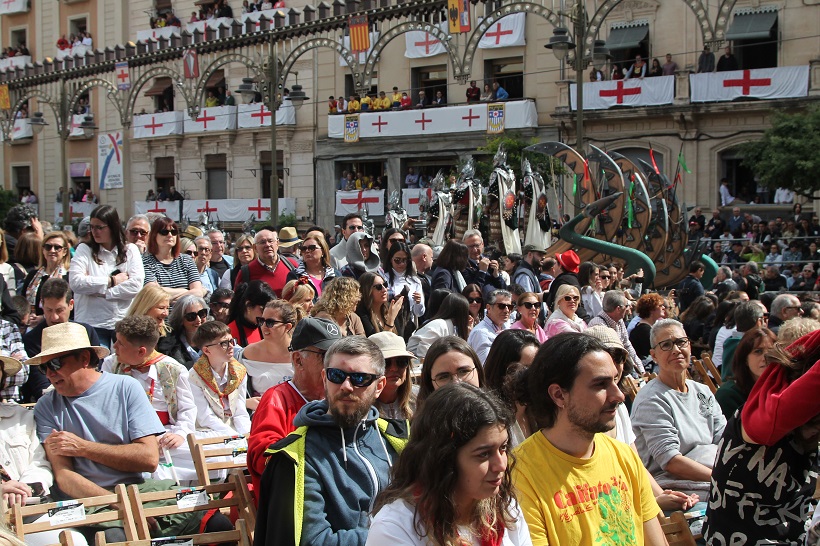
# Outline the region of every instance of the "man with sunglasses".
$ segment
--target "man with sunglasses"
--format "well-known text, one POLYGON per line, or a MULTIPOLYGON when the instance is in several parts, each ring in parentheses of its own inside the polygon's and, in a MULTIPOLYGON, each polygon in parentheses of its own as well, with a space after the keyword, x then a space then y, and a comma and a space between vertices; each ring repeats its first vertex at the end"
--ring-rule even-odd
POLYGON ((471 331, 467 340, 469 345, 475 350, 481 363, 485 362, 491 346, 500 331, 509 327, 510 314, 514 308, 512 301, 512 294, 505 290, 494 290, 488 296, 485 317, 471 331))
POLYGON ((247 461, 252 480, 254 496, 257 500, 261 485, 260 480, 267 461, 265 450, 295 430, 293 422, 295 416, 307 402, 324 399, 325 394, 322 376, 324 355, 334 342, 342 338, 338 326, 330 320, 321 318, 305 317, 295 327, 291 342, 291 356, 293 367, 293 378, 274 387, 265 392, 254 414, 248 444, 247 461))
POLYGON ((382 420, 373 404, 386 384, 384 358, 376 343, 359 336, 350 336, 335 342, 325 354, 323 376, 326 400, 307 403, 294 418, 295 431, 268 449, 269 460, 262 476, 255 543, 264 546, 285 544, 364 545, 367 538, 370 512, 376 497, 388 484, 391 466, 408 441, 409 426, 406 421, 382 420))
POLYGON ((150 235, 150 224, 147 215, 138 214, 133 216, 128 220, 125 232, 126 241, 137 246, 141 254, 145 253, 147 246, 147 242, 150 235))
POLYGON ((347 242, 351 234, 364 231, 363 221, 360 213, 350 213, 345 216, 341 224, 343 240, 339 241, 339 243, 330 250, 330 255, 333 268, 340 271, 347 263, 347 242))

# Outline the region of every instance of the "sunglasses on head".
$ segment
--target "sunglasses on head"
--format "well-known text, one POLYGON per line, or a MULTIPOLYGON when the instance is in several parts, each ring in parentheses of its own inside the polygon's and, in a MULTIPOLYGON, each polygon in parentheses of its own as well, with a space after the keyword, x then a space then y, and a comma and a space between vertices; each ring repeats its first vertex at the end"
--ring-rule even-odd
POLYGON ((177 229, 166 229, 162 228, 164 229, 159 229, 158 231, 161 235, 166 236, 170 235, 175 236, 179 233, 177 229))
POLYGON ((274 319, 266 319, 262 317, 257 317, 256 321, 258 326, 260 327, 264 325, 268 328, 273 328, 277 324, 288 324, 288 322, 280 320, 274 319))
POLYGON ((198 317, 203 320, 207 318, 209 311, 206 309, 202 309, 196 312, 189 312, 184 314, 183 317, 187 322, 193 322, 198 317))
POLYGON ((569 302, 577 302, 581 299, 580 298, 579 296, 571 295, 565 295, 563 298, 564 301, 569 302))
POLYGON ((336 368, 325 368, 326 377, 330 382, 341 386, 349 377, 352 387, 366 387, 370 385, 381 376, 376 374, 357 372, 350 373, 336 368))
POLYGON ((61 245, 55 244, 45 243, 47 244, 43 244, 43 249, 47 251, 61 251, 65 249, 65 247, 61 245))
POLYGON ((531 310, 535 308, 538 308, 539 306, 538 302, 531 302, 527 301, 529 302, 519 302, 519 306, 524 306, 526 309, 531 310))

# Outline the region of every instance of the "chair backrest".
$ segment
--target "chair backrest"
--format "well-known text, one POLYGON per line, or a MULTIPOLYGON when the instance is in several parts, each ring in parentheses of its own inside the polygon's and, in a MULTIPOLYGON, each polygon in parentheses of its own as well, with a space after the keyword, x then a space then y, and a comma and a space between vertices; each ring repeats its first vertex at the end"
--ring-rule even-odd
MULTIPOLYGON (((198 511, 227 508, 235 508, 240 511, 240 497, 237 493, 237 487, 235 483, 214 484, 189 488, 175 488, 170 490, 154 492, 140 492, 136 485, 127 486, 128 496, 136 525, 137 539, 151 539, 148 519, 165 516, 190 513, 198 511), (199 497, 196 503, 187 503, 179 499, 178 494, 189 493, 186 499, 192 501, 199 497), (205 492, 203 496, 199 496, 201 492, 205 492)), ((238 540, 238 536, 233 538, 223 538, 218 532, 205 535, 210 537, 209 543, 214 543, 238 540)))
MULTIPOLYGON (((213 533, 182 536, 174 538, 185 540, 192 540, 193 545, 199 545, 210 544, 225 537, 224 540, 236 542, 241 546, 252 546, 252 542, 248 530, 248 524, 242 519, 238 519, 235 525, 236 530, 232 532, 213 533)), ((95 546, 152 546, 152 539, 129 540, 125 542, 111 543, 106 541, 104 532, 97 532, 95 539, 95 546)))
POLYGON ((666 537, 669 546, 696 546, 696 542, 692 534, 684 513, 680 511, 675 511, 667 519, 661 512, 658 516, 662 529, 666 537))
POLYGON ((625 376, 622 383, 626 396, 628 396, 630 400, 634 400, 637 394, 640 389, 640 385, 637 380, 630 376, 625 376))
POLYGON ((256 524, 257 513, 256 506, 252 497, 245 473, 242 469, 234 469, 229 476, 229 481, 235 484, 236 488, 236 495, 239 500, 239 517, 245 521, 249 529, 249 533, 252 540, 256 524))
POLYGON ((697 370, 700 377, 700 382, 706 385, 710 390, 714 394, 717 390, 717 388, 712 380, 709 376, 707 372, 706 368, 701 360, 697 359, 693 359, 694 366, 697 370))
POLYGON ((117 521, 122 521, 123 526, 126 537, 130 540, 137 539, 137 534, 133 514, 127 498, 126 487, 122 484, 116 486, 114 494, 78 499, 74 501, 55 502, 23 506, 14 504, 11 508, 11 523, 18 538, 24 541, 27 534, 50 531, 117 521), (74 503, 84 506, 85 520, 60 523, 51 518, 38 522, 24 523, 24 518, 36 519, 54 509, 60 508, 65 510, 74 503), (111 508, 111 504, 115 504, 120 508, 116 509, 111 508))
POLYGON ((708 352, 704 352, 700 355, 706 368, 714 382, 718 387, 722 385, 722 378, 721 374, 716 367, 713 362, 711 358, 711 354, 708 352))
POLYGON ((247 468, 246 456, 247 450, 247 442, 245 436, 224 436, 209 438, 198 438, 191 432, 187 439, 197 475, 199 485, 207 485, 211 484, 210 471, 232 469, 242 469, 247 468), (243 443, 245 447, 238 447, 236 443, 243 443))

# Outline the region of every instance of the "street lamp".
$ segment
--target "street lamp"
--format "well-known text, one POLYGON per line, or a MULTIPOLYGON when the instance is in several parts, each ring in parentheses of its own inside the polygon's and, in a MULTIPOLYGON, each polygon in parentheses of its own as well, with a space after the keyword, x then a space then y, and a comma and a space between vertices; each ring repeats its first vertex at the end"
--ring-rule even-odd
MULTIPOLYGON (((277 226, 279 219, 278 201, 279 193, 279 180, 277 164, 277 136, 276 113, 277 109, 276 102, 278 83, 278 71, 279 59, 275 52, 275 43, 271 43, 271 53, 268 60, 268 68, 265 72, 267 93, 267 103, 271 116, 271 153, 270 208, 271 225, 277 226)), ((254 88, 254 78, 243 78, 242 83, 236 91, 241 95, 245 103, 251 103, 258 95, 258 91, 254 88)), ((298 110, 308 98, 299 84, 294 84, 288 98, 292 107, 298 110)))
POLYGON ((573 12, 569 17, 574 24, 574 41, 570 38, 568 29, 564 27, 555 27, 552 36, 549 41, 544 47, 553 51, 556 58, 560 61, 566 60, 576 73, 576 150, 584 156, 583 143, 583 71, 591 64, 600 70, 611 56, 605 42, 601 40, 594 40, 591 56, 585 56, 583 51, 587 30, 587 14, 582 0, 578 0, 573 12), (567 59, 569 50, 575 50, 575 57, 567 59))

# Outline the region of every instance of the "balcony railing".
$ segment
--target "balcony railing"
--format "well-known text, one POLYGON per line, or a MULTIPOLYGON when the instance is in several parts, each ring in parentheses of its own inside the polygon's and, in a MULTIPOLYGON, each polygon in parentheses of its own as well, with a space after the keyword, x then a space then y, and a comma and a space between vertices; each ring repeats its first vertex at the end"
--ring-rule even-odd
MULTIPOLYGON (((152 114, 143 114, 134 116, 133 133, 135 139, 214 132, 270 127, 272 117, 268 108, 262 102, 235 106, 203 107, 196 118, 189 117, 187 112, 176 111, 152 114)), ((276 126, 296 125, 295 108, 286 101, 276 112, 276 126)))

